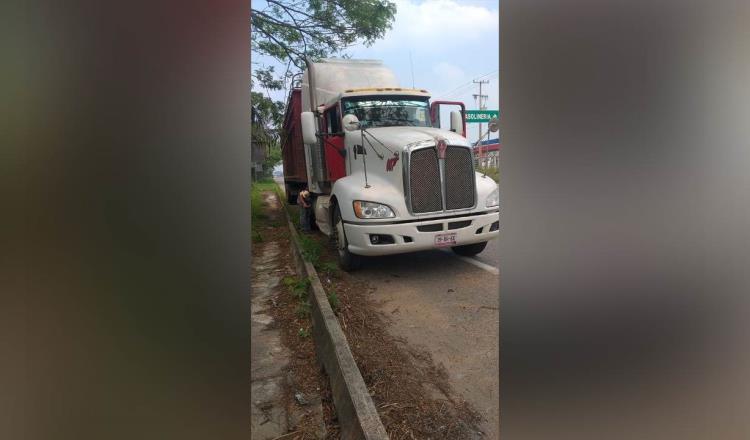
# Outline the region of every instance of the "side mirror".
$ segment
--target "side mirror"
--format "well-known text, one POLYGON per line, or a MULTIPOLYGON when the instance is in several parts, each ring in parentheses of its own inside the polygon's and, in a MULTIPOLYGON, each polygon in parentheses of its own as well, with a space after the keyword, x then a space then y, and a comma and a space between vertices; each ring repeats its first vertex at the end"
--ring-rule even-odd
POLYGON ((317 142, 316 131, 316 123, 314 115, 312 112, 301 112, 301 125, 303 141, 306 144, 316 144, 317 142))
POLYGON ((360 123, 356 115, 350 114, 344 116, 342 121, 344 130, 348 131, 352 131, 360 129, 360 123))
POLYGON ((497 132, 499 129, 499 122, 498 118, 492 118, 489 122, 488 124, 488 128, 490 132, 497 132))
POLYGON ((464 135, 463 130, 463 124, 462 115, 460 111, 451 111, 450 116, 450 130, 455 132, 460 135, 464 135))

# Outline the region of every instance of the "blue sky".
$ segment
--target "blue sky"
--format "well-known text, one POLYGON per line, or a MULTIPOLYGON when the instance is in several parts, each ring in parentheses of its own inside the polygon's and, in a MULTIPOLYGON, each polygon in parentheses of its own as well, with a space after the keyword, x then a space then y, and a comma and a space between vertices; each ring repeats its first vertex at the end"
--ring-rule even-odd
MULTIPOLYGON (((410 62, 410 52, 413 65, 414 86, 431 92, 433 99, 464 101, 468 109, 476 109, 477 105, 471 94, 478 94, 478 85, 471 83, 473 79, 490 80, 489 84, 483 85, 483 94, 489 95, 486 109, 499 109, 499 0, 392 0, 397 6, 397 12, 392 28, 385 36, 370 47, 356 46, 348 51, 352 58, 381 60, 394 71, 401 85, 407 87, 412 87, 412 74, 410 62)), ((477 140, 477 124, 468 124, 470 141, 477 140)), ((284 92, 270 95, 275 99, 285 100, 284 92)), ((264 2, 256 1, 252 6, 263 9, 264 2)), ((269 63, 266 59, 254 59, 253 62, 269 63)))

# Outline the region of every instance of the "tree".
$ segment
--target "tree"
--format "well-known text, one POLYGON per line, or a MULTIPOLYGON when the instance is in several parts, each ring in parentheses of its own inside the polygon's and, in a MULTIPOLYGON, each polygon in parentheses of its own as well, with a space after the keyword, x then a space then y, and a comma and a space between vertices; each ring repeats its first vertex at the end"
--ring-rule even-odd
MULTIPOLYGON (((306 56, 313 60, 335 55, 343 55, 346 49, 356 43, 361 42, 368 46, 381 37, 391 27, 397 6, 389 0, 266 0, 263 8, 251 8, 251 55, 262 55, 270 57, 286 66, 284 72, 276 72, 274 66, 265 66, 255 62, 251 71, 251 90, 254 84, 267 91, 284 89, 296 73, 304 69, 306 56)), ((271 136, 277 140, 283 116, 284 103, 272 100, 268 95, 251 91, 252 112, 258 112, 261 120, 271 136)))
POLYGON ((269 98, 264 97, 261 93, 251 91, 251 144, 255 146, 253 154, 256 154, 256 148, 262 147, 264 151, 263 156, 264 157, 263 164, 264 173, 270 173, 275 166, 281 161, 280 138, 280 132, 281 120, 283 116, 284 103, 280 101, 274 101, 269 98))
MULTIPOLYGON (((267 7, 260 9, 251 9, 251 33, 253 52, 270 56, 278 60, 287 62, 287 75, 292 64, 298 69, 304 69, 304 56, 316 59, 339 53, 359 40, 368 46, 384 35, 386 30, 390 29, 396 10, 396 5, 388 0, 266 0, 267 7)), ((261 81, 271 79, 266 76, 267 71, 257 71, 261 75, 255 77, 261 81)))

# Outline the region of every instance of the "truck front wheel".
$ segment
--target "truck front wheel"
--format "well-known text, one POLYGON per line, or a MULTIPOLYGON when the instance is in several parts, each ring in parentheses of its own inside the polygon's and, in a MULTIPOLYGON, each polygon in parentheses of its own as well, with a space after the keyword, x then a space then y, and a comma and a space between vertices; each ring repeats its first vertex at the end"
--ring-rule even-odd
POLYGON ((334 226, 332 229, 332 233, 338 254, 338 263, 341 269, 348 272, 353 271, 361 267, 361 256, 349 252, 348 247, 348 243, 345 235, 344 226, 338 205, 336 205, 334 210, 333 221, 334 226))
POLYGON ((453 252, 459 255, 464 256, 473 256, 481 252, 486 248, 487 242, 482 242, 466 245, 456 246, 452 247, 453 252))

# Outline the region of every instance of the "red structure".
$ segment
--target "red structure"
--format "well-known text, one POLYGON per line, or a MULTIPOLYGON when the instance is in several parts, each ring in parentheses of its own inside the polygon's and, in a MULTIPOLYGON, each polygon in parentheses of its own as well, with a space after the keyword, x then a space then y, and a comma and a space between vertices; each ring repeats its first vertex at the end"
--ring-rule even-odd
POLYGON ((289 103, 286 110, 283 126, 281 145, 286 193, 291 204, 296 202, 296 198, 299 191, 307 185, 307 174, 305 162, 304 144, 302 140, 301 123, 300 117, 301 111, 301 89, 293 89, 290 96, 289 103))
POLYGON ((480 144, 473 147, 475 156, 479 156, 480 153, 485 155, 490 152, 499 152, 501 144, 500 143, 500 138, 496 139, 491 139, 484 141, 480 144))

